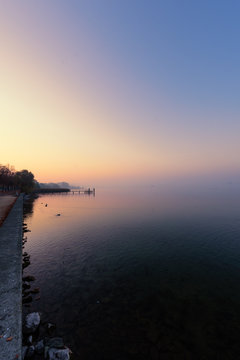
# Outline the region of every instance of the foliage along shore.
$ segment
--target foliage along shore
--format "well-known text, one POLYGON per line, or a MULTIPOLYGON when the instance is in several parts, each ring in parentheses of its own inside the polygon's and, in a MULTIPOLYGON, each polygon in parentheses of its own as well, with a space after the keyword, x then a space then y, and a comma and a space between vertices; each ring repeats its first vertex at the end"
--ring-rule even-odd
POLYGON ((0 165, 0 192, 6 192, 13 191, 29 193, 34 192, 39 192, 37 193, 46 192, 67 192, 71 189, 82 189, 82 187, 69 185, 67 182, 51 183, 39 183, 34 177, 33 173, 25 169, 17 172, 13 166, 5 165, 0 165))

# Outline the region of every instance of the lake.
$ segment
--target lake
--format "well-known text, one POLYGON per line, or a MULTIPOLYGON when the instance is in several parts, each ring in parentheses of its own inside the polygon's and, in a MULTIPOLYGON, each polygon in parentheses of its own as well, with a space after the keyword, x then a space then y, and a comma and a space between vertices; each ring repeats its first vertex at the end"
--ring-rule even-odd
POLYGON ((40 299, 32 303, 31 309, 43 312, 51 322, 56 323, 58 334, 64 337, 65 343, 73 350, 73 359, 99 360, 148 359, 235 359, 240 357, 240 188, 229 185, 220 187, 182 188, 153 187, 96 189, 96 196, 72 194, 42 195, 34 201, 32 210, 24 219, 32 233, 28 233, 25 249, 31 256, 31 265, 24 270, 24 274, 30 274, 36 277, 34 285, 40 287, 40 299))

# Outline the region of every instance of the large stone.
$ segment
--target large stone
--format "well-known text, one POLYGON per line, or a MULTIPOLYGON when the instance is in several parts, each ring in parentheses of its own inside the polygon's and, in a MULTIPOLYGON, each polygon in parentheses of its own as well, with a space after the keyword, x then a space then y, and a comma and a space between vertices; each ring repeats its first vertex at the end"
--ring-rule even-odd
POLYGON ((36 331, 39 326, 40 322, 40 314, 37 312, 33 312, 35 313, 31 313, 26 316, 24 330, 25 333, 32 333, 36 331))
POLYGON ((51 348, 48 350, 48 354, 49 360, 69 360, 70 358, 70 350, 68 348, 64 349, 51 348))

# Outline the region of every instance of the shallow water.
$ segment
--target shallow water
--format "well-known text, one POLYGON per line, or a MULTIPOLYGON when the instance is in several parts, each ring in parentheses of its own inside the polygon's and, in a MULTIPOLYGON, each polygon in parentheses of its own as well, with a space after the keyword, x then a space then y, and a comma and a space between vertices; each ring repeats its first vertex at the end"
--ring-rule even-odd
POLYGON ((44 195, 35 200, 33 210, 26 220, 31 233, 27 234, 28 240, 24 248, 31 256, 31 264, 24 273, 36 276, 35 285, 41 288, 41 300, 33 301, 32 308, 47 314, 49 320, 57 324, 58 333, 64 336, 65 342, 74 351, 73 359, 154 359, 237 359, 240 355, 240 260, 240 189, 226 186, 222 188, 168 190, 159 188, 119 189, 98 189, 95 197, 78 195, 44 195))

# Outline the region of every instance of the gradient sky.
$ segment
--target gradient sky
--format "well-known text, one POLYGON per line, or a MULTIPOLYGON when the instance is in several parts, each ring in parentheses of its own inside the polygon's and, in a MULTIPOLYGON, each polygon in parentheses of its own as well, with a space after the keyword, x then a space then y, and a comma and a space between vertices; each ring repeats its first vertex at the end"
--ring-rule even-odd
POLYGON ((39 181, 67 181, 72 183, 94 185, 105 182, 145 180, 151 182, 173 177, 240 173, 240 43, 240 2, 231 0, 163 0, 117 0, 42 0, 0 1, 0 163, 15 165, 17 170, 24 168, 31 170, 39 181))

